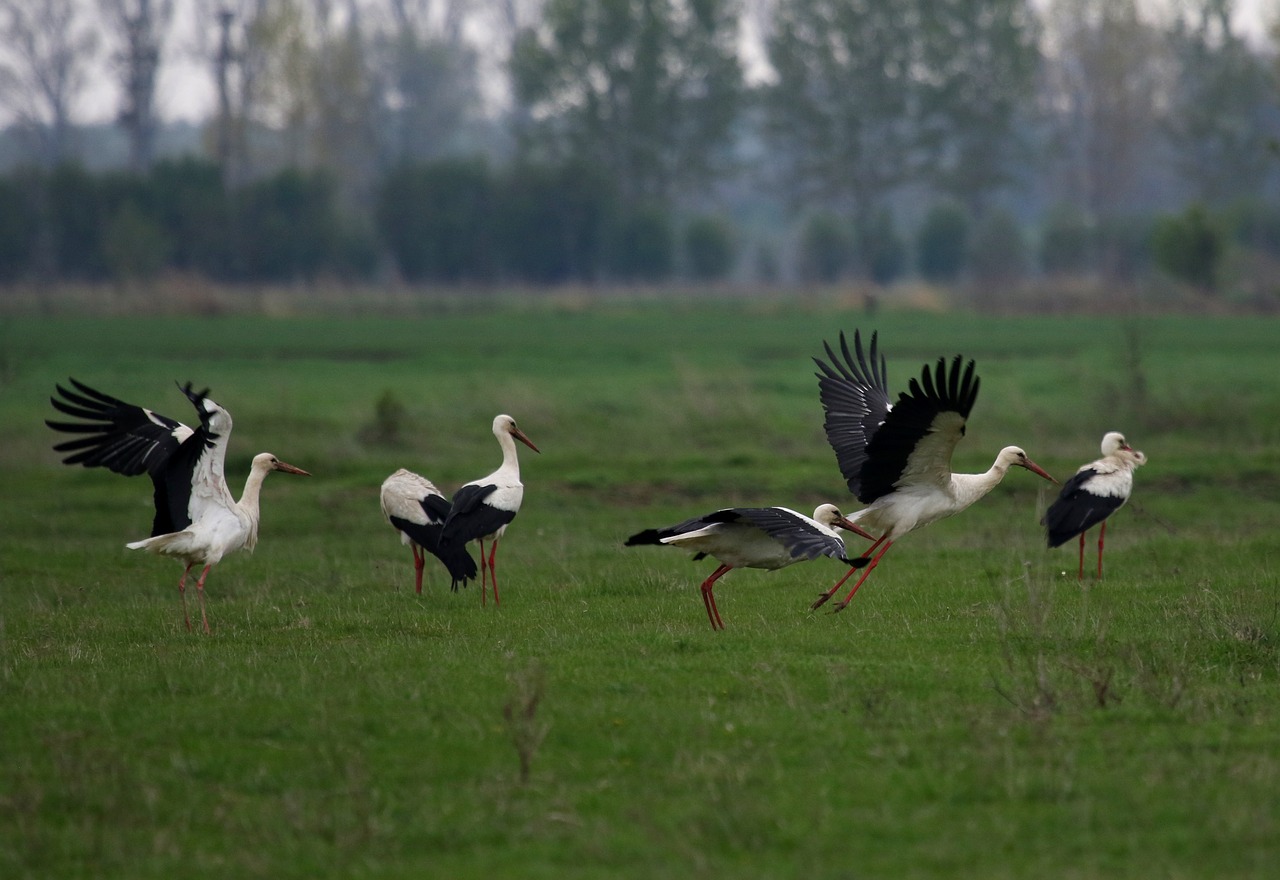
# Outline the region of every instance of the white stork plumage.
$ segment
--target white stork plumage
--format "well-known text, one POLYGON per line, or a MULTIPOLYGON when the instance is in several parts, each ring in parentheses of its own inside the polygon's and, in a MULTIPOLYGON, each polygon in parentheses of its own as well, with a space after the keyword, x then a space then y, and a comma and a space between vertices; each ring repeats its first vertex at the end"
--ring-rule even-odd
POLYGON ((824 504, 817 507, 812 518, 783 507, 723 509, 670 526, 644 530, 628 537, 625 546, 667 544, 695 552, 695 561, 710 555, 722 564, 701 583, 701 592, 712 629, 724 629, 714 598, 713 586, 719 578, 734 568, 776 569, 825 556, 849 563, 843 538, 835 529, 839 527, 869 538, 873 537, 846 518, 834 504, 824 504))
POLYGON ((1025 468, 1052 482, 1057 481, 1034 463, 1020 447, 1010 446, 1001 449, 990 469, 981 474, 956 474, 951 472, 951 459, 978 393, 979 382, 972 359, 962 370, 962 359, 958 354, 949 366, 941 357, 932 371, 926 363, 917 382, 914 378, 891 406, 885 361, 878 351, 877 333, 871 336, 869 358, 865 355, 859 333, 855 331, 853 356, 841 331, 839 356, 824 342, 830 364, 817 357, 820 397, 825 413, 824 430, 851 492, 868 507, 848 517, 879 536, 855 562, 849 572, 813 603, 814 610, 830 599, 855 570, 866 569, 836 610, 843 610, 895 541, 909 532, 966 509, 998 486, 1011 466, 1025 468))
POLYGON ((71 379, 74 391, 56 385, 61 398, 50 397, 55 409, 82 422, 45 421, 53 430, 85 436, 54 445, 55 451, 69 453, 63 460, 67 465, 100 466, 126 476, 148 473, 153 481, 156 512, 150 538, 129 543, 125 546, 177 558, 186 563, 179 585, 187 630, 191 629, 185 598, 185 581, 193 565, 204 565, 197 583, 204 632, 210 631, 204 604, 204 584, 210 568, 227 554, 243 548, 252 551, 258 539, 260 487, 270 471, 309 476, 305 471, 264 452, 255 456, 240 501, 234 499, 224 477, 225 458, 232 421, 229 412, 208 397, 208 389, 194 393, 190 381, 182 389, 198 413, 202 425, 194 430, 178 421, 112 397, 71 379))
POLYGON ((480 557, 482 605, 486 595, 486 569, 492 582, 495 605, 499 604, 495 562, 499 540, 520 509, 524 488, 522 484, 515 441, 519 441, 537 453, 540 449, 520 430, 512 416, 501 414, 494 418, 491 429, 501 448, 503 457, 501 466, 489 475, 465 484, 454 493, 440 539, 441 550, 448 552, 473 540, 480 543, 480 557), (486 561, 484 541, 492 539, 492 548, 486 561))
POLYGON ((1120 432, 1107 432, 1101 442, 1101 458, 1083 466, 1064 484, 1058 497, 1045 513, 1041 523, 1046 527, 1047 544, 1052 549, 1079 535, 1079 562, 1078 579, 1083 579, 1083 563, 1086 531, 1099 523, 1097 578, 1102 579, 1102 560, 1107 518, 1127 502, 1132 490, 1134 469, 1146 463, 1146 455, 1141 451, 1133 449, 1120 432))
POLYGON ((448 498, 430 481, 414 472, 401 468, 386 478, 381 487, 380 498, 381 509, 388 523, 400 534, 402 543, 411 547, 414 559, 416 593, 421 594, 426 552, 436 556, 451 574, 451 589, 456 592, 461 582, 463 586, 477 574, 476 564, 462 544, 443 551, 440 546, 440 536, 451 506, 448 498))

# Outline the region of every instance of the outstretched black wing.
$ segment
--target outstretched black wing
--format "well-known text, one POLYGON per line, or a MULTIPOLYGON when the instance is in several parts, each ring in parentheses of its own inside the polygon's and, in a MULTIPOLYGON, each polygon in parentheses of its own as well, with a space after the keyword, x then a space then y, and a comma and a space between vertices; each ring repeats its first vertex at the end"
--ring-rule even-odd
POLYGON ((161 471, 177 450, 193 433, 192 429, 177 421, 142 407, 119 400, 72 379, 73 391, 57 384, 56 389, 60 397, 50 397, 51 403, 61 413, 84 421, 72 422, 46 420, 46 424, 56 431, 84 436, 57 444, 53 447, 56 452, 68 453, 63 460, 65 464, 105 468, 126 476, 161 471))
POLYGON ((65 453, 64 464, 103 467, 125 476, 148 473, 153 481, 156 512, 151 536, 176 532, 189 526, 193 482, 202 457, 213 453, 219 434, 214 431, 213 419, 225 419, 228 431, 231 419, 221 407, 207 398, 208 389, 195 393, 190 382, 181 387, 201 418, 201 427, 194 430, 182 423, 145 408, 119 400, 71 378, 75 391, 55 386, 62 399, 53 396, 50 401, 57 410, 83 422, 45 421, 53 430, 84 436, 55 445, 53 450, 65 453))
POLYGON ((744 523, 756 527, 785 547, 794 559, 812 560, 824 556, 839 559, 848 563, 844 542, 836 535, 828 534, 812 519, 785 508, 775 507, 760 508, 735 508, 722 510, 703 518, 708 522, 744 523))
POLYGON ((842 331, 839 355, 827 343, 823 344, 831 363, 817 358, 820 397, 826 414, 824 429, 851 492, 865 504, 892 492, 903 480, 944 485, 950 481, 950 461, 978 392, 979 382, 972 359, 964 366, 959 355, 949 364, 941 357, 932 370, 925 364, 919 380, 913 379, 894 405, 889 406, 884 359, 878 354, 877 334, 873 333, 869 359, 864 353, 857 330, 852 355, 842 331))
POLYGON ((891 408, 888 390, 885 360, 878 350, 878 333, 872 333, 869 359, 863 348, 859 330, 855 330, 854 355, 850 352, 844 332, 840 332, 840 356, 824 340, 824 348, 831 363, 813 358, 820 370, 818 374, 820 397, 825 413, 824 428, 829 442, 836 454, 839 467, 853 495, 862 498, 863 471, 868 459, 867 451, 872 439, 881 428, 891 408))
POLYGON ((720 510, 667 527, 645 529, 630 536, 625 542, 625 546, 663 544, 663 539, 694 532, 713 524, 740 524, 757 528, 784 546, 793 558, 811 560, 821 556, 828 556, 846 561, 846 549, 842 540, 821 530, 815 521, 785 508, 769 507, 765 508, 732 508, 720 510))

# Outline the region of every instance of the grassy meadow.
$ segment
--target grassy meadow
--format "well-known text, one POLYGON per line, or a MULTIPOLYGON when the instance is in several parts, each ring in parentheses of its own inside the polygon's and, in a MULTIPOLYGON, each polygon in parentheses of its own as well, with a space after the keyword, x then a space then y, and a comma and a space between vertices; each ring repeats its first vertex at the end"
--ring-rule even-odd
POLYGON ((1270 877, 1280 859, 1280 332, 1276 320, 1231 317, 1003 318, 883 311, 872 316, 831 303, 444 306, 392 317, 4 318, 0 339, 0 877, 722 878, 1270 877), (1110 523, 1105 581, 1076 582, 1074 546, 1047 552, 1037 521, 1055 489, 1020 469, 973 509, 901 540, 843 613, 808 612, 810 601, 845 571, 833 560, 725 576, 716 591, 726 631, 711 631, 696 587, 715 565, 663 547, 622 548, 627 534, 726 506, 782 504, 807 511, 827 499, 855 510, 823 435, 811 355, 854 326, 879 329, 894 392, 937 355, 975 357, 983 385, 954 469, 984 471, 1000 447, 1014 442, 1059 479, 1096 456, 1103 431, 1118 428, 1149 455, 1131 502, 1110 523), (315 475, 267 479, 258 551, 227 557, 208 577, 211 636, 183 629, 175 563, 123 549, 150 529, 150 481, 61 465, 47 397, 67 376, 189 422, 195 415, 173 381, 206 385, 235 418, 227 472, 237 496, 253 454, 266 449, 315 475), (489 425, 496 412, 510 412, 543 453, 520 449, 526 504, 498 551, 502 606, 481 607, 476 586, 454 595, 434 559, 416 597, 410 554, 380 517, 377 486, 397 466, 422 472, 448 492, 499 464, 489 425))

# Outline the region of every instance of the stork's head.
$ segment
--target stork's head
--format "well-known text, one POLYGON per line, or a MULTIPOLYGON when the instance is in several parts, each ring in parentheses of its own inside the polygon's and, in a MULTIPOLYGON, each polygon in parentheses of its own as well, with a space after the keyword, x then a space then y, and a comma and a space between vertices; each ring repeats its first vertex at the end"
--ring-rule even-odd
POLYGON ((1142 451, 1133 449, 1128 443, 1124 435, 1119 432, 1108 432, 1104 437, 1101 444, 1101 450, 1104 457, 1114 457, 1130 463, 1135 467, 1140 466, 1146 463, 1146 456, 1142 451))
POLYGON ((535 452, 540 452, 536 445, 521 431, 513 417, 505 414, 499 414, 493 421, 493 432, 500 440, 502 435, 506 434, 521 442, 535 452))
POLYGON ((875 540, 873 536, 844 516, 834 504, 827 503, 818 506, 815 510, 813 520, 829 528, 841 528, 852 532, 870 540, 875 540))
POLYGON ((1015 466, 1024 468, 1057 485, 1058 481, 1045 471, 1028 457, 1024 450, 1015 446, 1010 446, 1003 448, 997 458, 998 465, 1003 465, 1006 469, 1015 466))
POLYGON ((297 475, 310 476, 310 473, 297 467, 282 461, 273 454, 265 452, 255 456, 252 465, 253 470, 268 471, 278 471, 297 475))

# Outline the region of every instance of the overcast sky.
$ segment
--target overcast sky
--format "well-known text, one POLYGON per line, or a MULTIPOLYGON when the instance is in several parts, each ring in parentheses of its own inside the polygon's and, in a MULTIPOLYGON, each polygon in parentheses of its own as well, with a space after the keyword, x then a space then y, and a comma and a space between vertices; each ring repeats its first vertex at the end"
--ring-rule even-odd
MULTIPOLYGON (((167 61, 160 74, 157 98, 159 114, 167 120, 199 121, 209 118, 216 103, 210 63, 199 58, 191 4, 180 2, 177 6, 176 17, 167 61)), ((105 121, 114 118, 119 106, 118 90, 109 77, 95 77, 98 87, 87 93, 77 109, 76 122, 105 121)), ((1253 35, 1260 41, 1265 39, 1267 18, 1274 18, 1277 0, 1237 0, 1238 24, 1243 31, 1253 35)))

